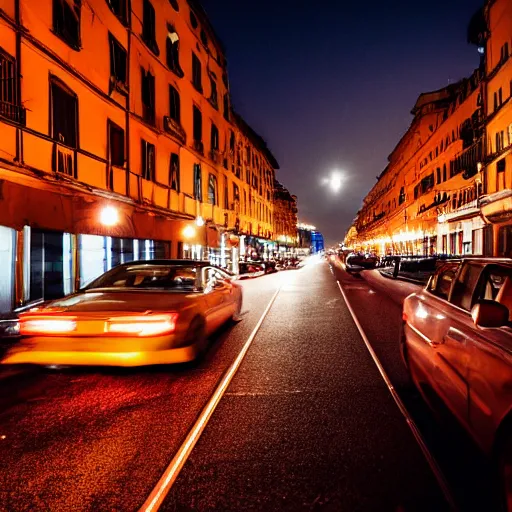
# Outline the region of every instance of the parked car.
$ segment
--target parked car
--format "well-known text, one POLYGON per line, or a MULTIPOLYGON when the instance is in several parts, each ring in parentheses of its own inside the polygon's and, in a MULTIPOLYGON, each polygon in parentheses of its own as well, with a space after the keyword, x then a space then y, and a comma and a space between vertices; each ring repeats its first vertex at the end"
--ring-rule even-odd
POLYGON ((265 268, 261 263, 257 262, 240 262, 239 267, 240 279, 247 279, 252 278, 259 277, 265 274, 265 268))
POLYGON ((402 354, 413 381, 432 408, 447 407, 469 433, 483 451, 494 459, 499 476, 506 510, 512 511, 512 259, 465 259, 442 264, 431 278, 425 289, 406 298, 403 309, 404 326, 401 341, 402 354))
POLYGON ((20 342, 8 352, 2 362, 7 364, 28 363, 43 365, 85 365, 134 366, 186 362, 194 359, 205 349, 207 337, 228 320, 239 320, 242 306, 242 289, 227 273, 204 262, 178 260, 135 261, 118 266, 101 276, 79 292, 20 314, 20 342))
POLYGON ((19 322, 17 313, 11 312, 13 313, 0 314, 0 358, 19 338, 19 322))

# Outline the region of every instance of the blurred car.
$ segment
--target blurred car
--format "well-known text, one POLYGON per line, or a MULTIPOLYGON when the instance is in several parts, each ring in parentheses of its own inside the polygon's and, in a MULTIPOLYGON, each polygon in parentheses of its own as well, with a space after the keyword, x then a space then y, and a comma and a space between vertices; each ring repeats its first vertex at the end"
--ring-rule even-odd
POLYGON ((505 506, 504 510, 512 511, 512 259, 465 259, 442 264, 422 292, 413 294, 405 299, 403 310, 404 329, 401 338, 401 352, 413 381, 429 404, 436 410, 447 408, 455 416, 485 453, 492 456, 496 462, 501 480, 505 506))
POLYGON ((258 277, 265 275, 265 268, 261 263, 257 262, 239 262, 239 272, 240 274, 239 279, 248 279, 258 277))
POLYGON ((5 353, 12 345, 16 343, 19 338, 19 324, 18 315, 13 312, 12 313, 0 314, 0 357, 2 357, 5 353))
POLYGON ((206 346, 207 337, 228 320, 239 320, 242 304, 242 289, 227 273, 206 263, 181 260, 135 261, 115 267, 75 294, 45 304, 41 307, 20 314, 20 342, 9 351, 2 362, 6 364, 29 363, 44 365, 95 365, 132 366, 186 362, 195 359, 206 346))
POLYGON ((350 272, 352 271, 357 272, 363 270, 371 269, 375 268, 378 262, 378 258, 374 255, 359 253, 350 253, 346 258, 345 262, 346 270, 350 272))

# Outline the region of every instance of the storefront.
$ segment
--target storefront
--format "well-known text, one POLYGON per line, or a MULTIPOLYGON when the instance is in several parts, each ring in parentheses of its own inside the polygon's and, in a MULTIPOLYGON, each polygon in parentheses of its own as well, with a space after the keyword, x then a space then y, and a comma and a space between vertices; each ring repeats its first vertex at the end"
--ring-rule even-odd
POLYGON ((15 253, 15 240, 16 234, 15 230, 9 228, 4 226, 0 226, 0 313, 8 312, 12 309, 14 302, 14 275, 15 253))

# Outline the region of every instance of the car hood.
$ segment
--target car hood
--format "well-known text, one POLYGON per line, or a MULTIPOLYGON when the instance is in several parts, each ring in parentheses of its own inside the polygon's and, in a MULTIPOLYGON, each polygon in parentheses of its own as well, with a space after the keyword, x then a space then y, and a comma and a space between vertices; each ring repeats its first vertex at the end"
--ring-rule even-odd
POLYGON ((169 311, 182 309, 199 298, 197 292, 186 293, 157 291, 131 291, 127 290, 117 291, 98 289, 71 295, 45 304, 40 311, 47 311, 67 313, 95 313, 121 311, 133 312, 158 311, 169 311))

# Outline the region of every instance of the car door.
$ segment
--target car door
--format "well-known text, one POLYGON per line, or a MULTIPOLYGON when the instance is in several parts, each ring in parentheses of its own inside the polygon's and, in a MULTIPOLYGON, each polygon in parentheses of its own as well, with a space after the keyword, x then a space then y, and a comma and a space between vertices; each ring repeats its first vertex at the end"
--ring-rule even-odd
MULTIPOLYGON (((499 328, 480 328, 473 324, 471 328, 472 334, 468 338, 469 423, 471 431, 484 450, 489 449, 493 441, 496 429, 502 419, 512 406, 512 330, 509 325, 499 328)), ((480 299, 496 301, 506 306, 511 314, 510 308, 512 304, 512 267, 498 264, 489 264, 484 268, 475 292, 475 303, 480 299)))

